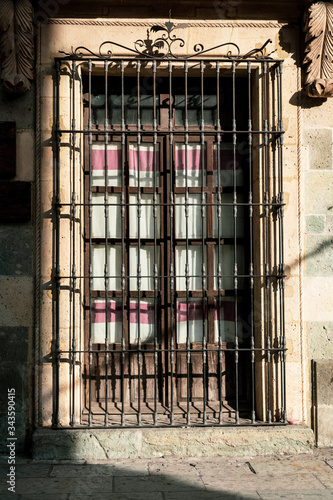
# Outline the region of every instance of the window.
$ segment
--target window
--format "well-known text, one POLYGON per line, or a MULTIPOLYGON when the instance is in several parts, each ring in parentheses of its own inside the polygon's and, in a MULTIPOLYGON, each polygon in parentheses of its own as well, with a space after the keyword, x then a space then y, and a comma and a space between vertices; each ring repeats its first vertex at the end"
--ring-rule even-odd
MULTIPOLYGON (((69 130, 57 128, 58 144, 56 155, 57 180, 55 188, 55 238, 56 284, 55 335, 58 347, 63 313, 68 316, 68 349, 58 350, 58 361, 67 351, 71 368, 71 425, 76 425, 78 413, 81 425, 129 426, 160 425, 219 425, 283 421, 284 415, 283 241, 281 74, 281 63, 264 58, 232 59, 155 60, 105 58, 102 63, 92 58, 68 57, 58 61, 57 97, 60 108, 61 76, 67 75, 71 108, 71 126, 69 130), (69 186, 61 189, 62 148, 67 148, 70 160, 69 186), (270 378, 280 379, 279 391, 272 391, 270 378), (64 261, 62 248, 69 248, 71 266, 64 261)), ((55 414, 59 410, 55 393, 55 414)), ((58 124, 62 113, 58 107, 58 124)))

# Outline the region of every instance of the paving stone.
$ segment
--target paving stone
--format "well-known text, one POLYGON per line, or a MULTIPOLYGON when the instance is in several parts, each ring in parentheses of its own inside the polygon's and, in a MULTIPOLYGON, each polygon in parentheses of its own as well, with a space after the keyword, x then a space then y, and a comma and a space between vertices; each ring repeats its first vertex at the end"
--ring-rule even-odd
POLYGON ((244 462, 243 463, 227 464, 226 466, 225 462, 217 460, 215 463, 213 461, 208 463, 198 463, 197 467, 202 477, 227 477, 232 475, 239 477, 251 477, 253 473, 250 469, 248 463, 244 462))
MULTIPOLYGON (((260 476, 252 473, 252 476, 247 478, 234 476, 223 476, 215 478, 204 477, 203 482, 207 489, 211 489, 217 491, 230 491, 234 492, 241 491, 267 490, 276 489, 276 482, 270 476, 258 477, 260 476)), ((303 489, 322 489, 324 488, 320 481, 312 474, 286 474, 281 477, 279 484, 281 489, 287 488, 292 490, 303 489)))
MULTIPOLYGON (((19 464, 15 463, 15 472, 17 479, 19 479, 31 477, 31 478, 36 477, 48 477, 52 465, 47 464, 31 465, 23 464, 19 464)), ((9 470, 9 466, 7 463, 7 466, 3 465, 0 466, 0 477, 5 477, 9 470)))
POLYGON ((277 500, 281 499, 290 500, 301 500, 305 499, 310 500, 332 500, 333 496, 333 491, 327 490, 317 491, 319 490, 297 490, 299 491, 291 490, 284 490, 282 493, 281 490, 277 491, 265 491, 259 490, 258 492, 262 500, 277 500))
POLYGON ((186 477, 191 476, 199 476, 198 464, 193 461, 164 461, 158 460, 160 461, 154 461, 149 463, 149 474, 156 474, 163 475, 165 474, 173 476, 182 476, 186 477))
POLYGON ((7 494, 0 494, 0 499, 3 500, 17 500, 19 499, 19 495, 18 495, 14 493, 9 493, 7 494))
MULTIPOLYGON (((103 493, 103 500, 164 500, 161 492, 154 492, 142 493, 142 494, 133 492, 135 493, 103 493)), ((69 494, 69 500, 90 500, 92 499, 96 500, 95 494, 89 495, 82 495, 78 496, 75 494, 69 494)))
POLYGON ((308 457, 301 456, 289 459, 279 460, 262 461, 254 459, 250 459, 250 464, 258 475, 263 476, 279 476, 287 474, 297 474, 320 473, 326 473, 330 470, 327 465, 323 460, 311 458, 309 461, 308 457))
POLYGON ((126 492, 124 493, 163 491, 199 491, 200 489, 204 490, 205 488, 200 477, 188 477, 181 480, 179 478, 170 476, 168 477, 161 475, 162 476, 153 475, 155 476, 143 477, 115 477, 115 492, 126 492))
POLYGON ((138 464, 132 461, 131 463, 103 464, 97 464, 71 465, 53 465, 51 470, 50 477, 75 477, 96 476, 100 477, 107 476, 117 476, 148 475, 148 464, 138 464))
MULTIPOLYGON (((51 494, 53 495, 45 494, 27 494, 23 494, 19 496, 19 500, 67 500, 68 498, 68 493, 59 493, 57 494, 51 494)), ((79 500, 79 497, 76 497, 77 500, 79 500)), ((0 500, 2 500, 2 498, 0 495, 0 500)))
MULTIPOLYGON (((34 495, 48 495, 44 500, 49 500, 49 495, 54 495, 62 493, 83 494, 87 495, 95 493, 111 492, 113 487, 113 479, 104 479, 102 482, 100 478, 90 477, 92 478, 64 478, 60 479, 56 478, 25 478, 24 481, 16 481, 16 493, 21 494, 30 495, 31 500, 34 500, 34 495)), ((0 493, 4 493, 3 489, 1 486, 0 493)))
POLYGON ((332 491, 332 499, 333 497, 333 475, 331 471, 329 469, 328 472, 324 474, 324 473, 319 474, 315 474, 323 485, 327 488, 331 489, 332 491))
POLYGON ((199 493, 193 492, 164 492, 165 500, 257 500, 260 498, 257 492, 246 492, 248 491, 234 493, 228 492, 204 491, 199 493))

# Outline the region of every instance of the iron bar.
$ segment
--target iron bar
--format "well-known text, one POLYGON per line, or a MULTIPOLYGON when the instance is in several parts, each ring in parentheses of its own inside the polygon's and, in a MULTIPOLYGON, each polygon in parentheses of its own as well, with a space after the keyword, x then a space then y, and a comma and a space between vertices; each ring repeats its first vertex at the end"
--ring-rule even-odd
POLYGON ((234 232, 234 305, 235 317, 234 321, 235 343, 235 407, 235 423, 239 424, 239 353, 238 349, 239 345, 238 330, 238 269, 237 246, 237 188, 236 165, 237 128, 236 119, 236 65, 233 60, 232 67, 232 99, 233 103, 232 107, 233 149, 233 199, 234 205, 233 210, 234 232))
POLYGON ((60 146, 61 142, 60 123, 60 112, 59 108, 60 100, 60 94, 59 90, 60 84, 60 61, 56 61, 56 69, 55 92, 56 101, 55 118, 55 129, 56 151, 54 162, 54 171, 55 187, 54 206, 55 218, 54 216, 55 248, 54 266, 55 278, 55 284, 54 289, 55 299, 54 303, 55 311, 53 339, 53 392, 54 390, 53 399, 52 428, 57 428, 59 425, 59 384, 60 357, 60 340, 59 336, 60 332, 60 208, 61 204, 60 193, 60 146))
POLYGON ((254 273, 253 250, 253 175, 252 170, 253 138, 252 132, 253 128, 252 119, 252 95, 251 88, 252 90, 251 77, 251 62, 248 62, 248 128, 249 132, 248 136, 249 152, 248 156, 249 186, 249 266, 250 288, 250 305, 251 351, 251 406, 252 404, 251 413, 251 420, 253 424, 256 418, 255 407, 255 357, 254 318, 254 273))
POLYGON ((88 200, 89 233, 88 238, 89 236, 89 265, 88 269, 89 287, 89 337, 88 341, 89 347, 89 386, 88 390, 89 394, 89 415, 88 417, 89 425, 92 425, 92 414, 91 410, 92 394, 92 369, 93 357, 92 350, 93 352, 92 341, 92 290, 93 286, 92 255, 92 211, 93 207, 92 194, 92 142, 91 125, 92 127, 91 108, 92 84, 91 80, 92 74, 92 63, 89 59, 88 66, 88 114, 88 130, 89 132, 88 139, 89 185, 88 200))
POLYGON ((140 297, 141 283, 142 278, 141 277, 141 240, 140 223, 142 207, 141 202, 140 164, 140 152, 141 136, 140 132, 141 128, 140 109, 140 74, 141 64, 139 60, 137 63, 137 231, 138 235, 137 266, 137 287, 138 293, 137 308, 138 326, 137 324, 138 334, 138 355, 137 359, 138 363, 138 413, 137 417, 138 421, 138 425, 141 425, 141 368, 142 356, 140 351, 141 347, 141 301, 140 297))
MULTIPOLYGON (((170 192, 169 217, 170 217, 170 278, 170 339, 166 339, 166 343, 170 341, 170 425, 174 425, 174 344, 175 340, 174 338, 177 334, 177 323, 174 319, 175 310, 174 306, 175 296, 175 281, 174 277, 175 261, 174 238, 174 230, 175 226, 174 222, 175 212, 174 189, 174 183, 173 166, 173 150, 174 144, 173 137, 172 114, 172 102, 170 97, 169 101, 169 148, 170 192)), ((171 97, 172 94, 172 65, 170 62, 168 66, 169 70, 169 91, 171 97)))
POLYGON ((121 337, 121 402, 122 406, 121 419, 121 425, 125 425, 125 392, 124 388, 125 368, 125 350, 126 346, 125 341, 125 297, 126 284, 125 255, 125 183, 125 159, 126 157, 125 152, 126 140, 124 132, 125 128, 125 113, 124 90, 125 83, 124 80, 124 61, 121 61, 121 126, 122 130, 121 141, 121 248, 122 252, 121 273, 121 277, 122 303, 121 308, 122 314, 121 337))
MULTIPOLYGON (((108 294, 109 286, 109 245, 108 241, 109 223, 108 194, 108 134, 104 134, 104 182, 105 186, 104 199, 104 218, 105 254, 104 277, 105 301, 105 346, 107 351, 110 340, 109 337, 109 330, 110 324, 108 320, 109 308, 108 294)), ((108 398, 109 394, 108 389, 108 370, 110 358, 108 352, 106 352, 105 357, 105 426, 108 426, 108 398)), ((108 61, 104 61, 104 72, 105 94, 105 119, 104 126, 106 132, 108 129, 108 65, 109 65, 108 61)))
POLYGON ((72 149, 72 206, 71 210, 72 232, 72 288, 71 292, 72 302, 72 378, 72 403, 71 426, 75 427, 76 423, 75 412, 75 390, 76 386, 75 379, 76 349, 76 334, 75 330, 76 326, 76 261, 76 131, 75 133, 76 125, 76 114, 75 101, 76 97, 75 90, 75 84, 76 62, 72 61, 71 77, 72 93, 72 139, 71 143, 72 149))

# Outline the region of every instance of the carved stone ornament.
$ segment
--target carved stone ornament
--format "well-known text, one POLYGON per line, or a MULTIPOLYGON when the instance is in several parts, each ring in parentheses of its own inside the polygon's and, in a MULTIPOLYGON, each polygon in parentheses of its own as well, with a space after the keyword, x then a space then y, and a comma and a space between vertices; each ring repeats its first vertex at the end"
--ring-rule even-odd
POLYGON ((304 31, 306 32, 305 41, 305 55, 303 63, 304 67, 304 90, 309 97, 317 97, 322 98, 333 97, 333 3, 320 1, 311 5, 306 14, 304 20, 304 31))
POLYGON ((9 93, 14 94, 22 94, 26 92, 30 89, 33 76, 34 48, 33 31, 33 9, 29 0, 0 0, 0 41, 1 77, 4 89, 9 93))

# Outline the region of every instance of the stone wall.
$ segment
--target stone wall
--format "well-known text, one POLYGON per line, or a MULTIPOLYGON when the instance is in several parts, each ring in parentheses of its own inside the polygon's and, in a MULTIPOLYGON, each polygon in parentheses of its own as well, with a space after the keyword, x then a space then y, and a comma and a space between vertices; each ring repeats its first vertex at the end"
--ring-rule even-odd
MULTIPOLYGON (((10 221, 8 214, 17 201, 14 196, 9 202, 7 214, 2 211, 0 217, 0 349, 1 356, 0 373, 0 435, 7 438, 7 411, 8 389, 15 389, 17 452, 23 451, 26 446, 27 433, 31 420, 31 405, 32 391, 31 366, 29 362, 32 353, 33 343, 34 280, 33 276, 34 232, 34 218, 31 203, 26 208, 31 214, 27 222, 10 221)), ((33 198, 34 162, 34 120, 35 96, 33 90, 22 96, 16 97, 9 96, 0 89, 0 122, 16 122, 16 176, 5 180, 0 178, 0 182, 4 190, 11 190, 14 195, 19 182, 24 182, 26 190, 31 192, 33 198)), ((6 440, 2 439, 0 445, 0 452, 6 452, 6 440)))
POLYGON ((304 316, 308 334, 309 358, 312 362, 312 424, 316 432, 319 445, 333 445, 332 423, 333 419, 333 380, 331 376, 333 367, 333 167, 332 145, 333 121, 333 101, 329 99, 312 99, 304 97, 302 101, 304 162, 303 180, 304 184, 304 287, 304 316))

